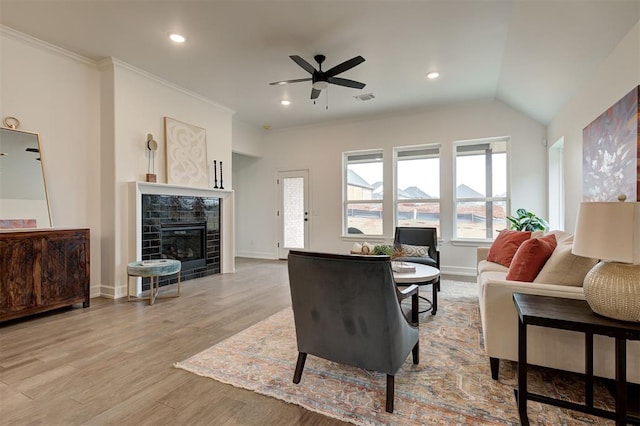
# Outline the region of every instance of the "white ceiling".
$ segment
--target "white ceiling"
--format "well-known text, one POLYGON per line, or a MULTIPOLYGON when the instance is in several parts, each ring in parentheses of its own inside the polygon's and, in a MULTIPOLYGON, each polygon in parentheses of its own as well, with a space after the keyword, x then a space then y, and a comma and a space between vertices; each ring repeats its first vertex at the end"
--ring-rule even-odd
POLYGON ((87 0, 0 0, 0 24, 96 60, 111 56, 156 75, 235 110, 237 119, 259 126, 267 124, 275 129, 424 107, 467 100, 496 98, 544 124, 548 123, 582 83, 640 19, 640 0, 521 0, 517 1, 453 0, 439 1, 301 0, 225 1, 163 0, 147 1, 87 0), (362 91, 330 85, 327 99, 324 90, 315 106, 310 99, 311 82, 270 87, 271 81, 309 77, 288 55, 300 55, 314 65, 313 56, 319 53, 326 55, 324 70, 360 54, 367 61, 339 76, 368 83, 362 91), (168 41, 168 32, 183 33, 189 40, 179 47, 168 41), (373 93, 376 99, 362 103, 352 96, 373 93), (434 69, 442 74, 438 80, 427 80, 424 75, 434 69), (283 97, 293 102, 286 108, 279 104, 283 97))

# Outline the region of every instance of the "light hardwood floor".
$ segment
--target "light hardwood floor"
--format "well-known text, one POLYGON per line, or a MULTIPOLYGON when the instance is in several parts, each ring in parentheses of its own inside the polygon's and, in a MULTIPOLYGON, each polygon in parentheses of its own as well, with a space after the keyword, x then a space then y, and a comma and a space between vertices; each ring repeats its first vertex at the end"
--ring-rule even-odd
POLYGON ((310 412, 300 407, 173 368, 173 363, 185 359, 291 305, 285 262, 237 259, 237 272, 184 282, 181 298, 158 300, 156 304, 99 298, 92 299, 90 308, 63 309, 51 313, 0 324, 0 424, 89 425, 115 424, 120 425, 276 425, 335 425, 344 423, 310 412))

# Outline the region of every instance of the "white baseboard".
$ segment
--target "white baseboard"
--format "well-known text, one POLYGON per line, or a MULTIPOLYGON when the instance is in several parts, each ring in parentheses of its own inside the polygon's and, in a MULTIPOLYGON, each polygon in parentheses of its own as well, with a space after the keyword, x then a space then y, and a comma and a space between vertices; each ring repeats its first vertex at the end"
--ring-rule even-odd
POLYGON ((100 288, 100 296, 112 299, 116 299, 127 296, 126 287, 122 286, 123 287, 118 287, 102 285, 100 288))
POLYGON ((441 265, 441 273, 445 274, 465 276, 473 276, 473 277, 477 276, 477 271, 475 267, 467 267, 453 266, 441 265))
POLYGON ((263 252, 237 251, 235 255, 237 257, 252 258, 259 259, 276 260, 278 259, 277 255, 273 253, 263 252))

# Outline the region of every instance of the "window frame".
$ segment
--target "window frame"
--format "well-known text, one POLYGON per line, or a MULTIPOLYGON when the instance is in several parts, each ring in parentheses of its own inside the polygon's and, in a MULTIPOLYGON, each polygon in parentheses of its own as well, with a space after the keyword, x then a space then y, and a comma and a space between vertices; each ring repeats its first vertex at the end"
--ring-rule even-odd
MULTIPOLYGON (((452 178, 453 186, 453 199, 452 210, 453 218, 452 241, 461 243, 478 241, 483 242, 493 242, 496 238, 488 236, 493 234, 493 219, 486 222, 485 238, 471 238, 458 235, 458 204, 462 202, 481 202, 485 203, 485 212, 492 211, 493 203, 498 202, 505 202, 505 216, 509 214, 510 210, 511 188, 510 164, 511 138, 507 136, 501 136, 495 137, 458 141, 453 142, 452 146, 453 174, 452 178), (458 197, 457 189, 459 185, 457 169, 458 147, 463 146, 478 146, 487 145, 491 146, 492 143, 505 143, 505 153, 506 157, 505 174, 505 181, 506 193, 504 197, 496 197, 492 195, 483 197, 463 198, 458 197)), ((493 183, 491 167, 485 167, 485 193, 494 194, 489 185, 493 183)), ((491 156, 487 157, 485 152, 485 164, 492 165, 491 156)))
POLYGON ((442 215, 442 197, 441 184, 442 180, 441 153, 441 144, 436 143, 434 144, 426 144, 398 147, 394 147, 393 152, 393 206, 393 219, 394 227, 398 226, 399 217, 398 210, 399 204, 407 202, 409 200, 399 198, 398 191, 398 163, 403 160, 410 159, 437 158, 439 165, 438 181, 439 191, 439 198, 420 198, 410 199, 409 202, 422 203, 438 204, 439 210, 438 228, 441 230, 442 222, 441 213, 442 215), (435 158, 432 153, 428 153, 412 155, 408 155, 402 158, 401 153, 414 152, 419 151, 436 151, 435 158))
MULTIPOLYGON (((360 239, 367 237, 371 239, 384 238, 384 149, 380 148, 378 149, 372 149, 352 151, 347 151, 342 153, 342 238, 352 238, 356 237, 360 239), (383 189, 381 199, 361 200, 354 200, 348 199, 348 168, 349 164, 355 164, 359 161, 349 161, 349 157, 357 157, 355 156, 368 157, 372 157, 379 156, 379 161, 382 165, 382 181, 383 189), (373 204, 380 205, 382 226, 381 234, 349 234, 348 229, 349 225, 348 220, 348 206, 351 204, 373 204)), ((366 161, 364 159, 359 163, 375 162, 373 161, 366 161)))

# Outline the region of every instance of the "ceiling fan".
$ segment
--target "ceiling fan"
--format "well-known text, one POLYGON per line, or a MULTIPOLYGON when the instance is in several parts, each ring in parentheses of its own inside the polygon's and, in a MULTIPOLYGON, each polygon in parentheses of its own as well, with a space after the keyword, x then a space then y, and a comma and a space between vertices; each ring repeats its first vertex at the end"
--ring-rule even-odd
POLYGON ((312 76, 310 78, 306 78, 280 81, 269 83, 271 85, 277 85, 309 81, 312 81, 311 100, 317 99, 323 89, 327 88, 329 84, 333 84, 352 88, 361 89, 365 87, 365 84, 357 81, 337 77, 335 76, 346 71, 356 66, 366 60, 361 56, 357 56, 333 67, 326 71, 322 71, 322 64, 326 58, 324 55, 315 55, 314 58, 319 65, 317 70, 309 63, 301 57, 297 55, 292 55, 289 57, 312 76))

